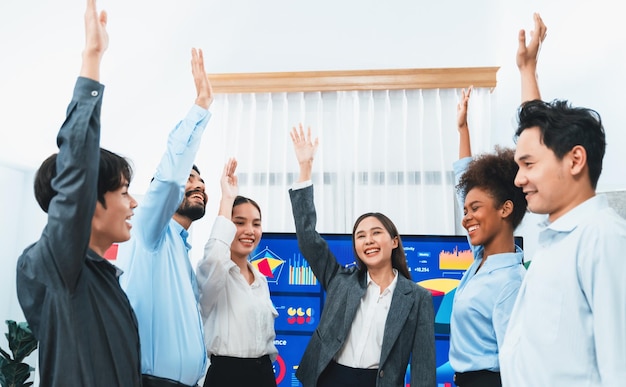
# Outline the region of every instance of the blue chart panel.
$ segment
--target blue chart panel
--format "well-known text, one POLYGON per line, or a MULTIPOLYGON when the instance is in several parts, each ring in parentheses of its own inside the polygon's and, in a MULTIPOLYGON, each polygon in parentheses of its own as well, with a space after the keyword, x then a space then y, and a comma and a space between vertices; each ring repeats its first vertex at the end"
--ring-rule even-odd
MULTIPOLYGON (((323 311, 324 292, 298 248, 296 235, 292 233, 264 233, 258 248, 251 256, 251 263, 267 277, 272 300, 279 314, 275 322, 277 337, 276 343, 280 355, 274 367, 280 387, 291 386, 301 386, 295 377, 295 369, 309 340, 310 334, 314 332, 323 311)), ((450 368, 447 355, 449 347, 450 317, 456 287, 464 272, 473 260, 472 252, 465 236, 407 235, 402 235, 402 240, 410 273, 413 280, 431 292, 435 311, 435 336, 437 359, 437 384, 443 386, 452 386, 452 378, 453 372, 450 368)), ((355 265, 351 234, 322 234, 340 264, 344 266, 355 265)), ((523 249, 523 240, 518 237, 515 243, 523 249)), ((410 373, 408 369, 406 381, 408 386, 410 373)))
POLYGON ((428 279, 439 278, 449 278, 459 280, 466 269, 471 264, 473 256, 465 237, 417 236, 403 236, 402 240, 407 260, 408 266, 414 280, 417 282, 428 279))
POLYGON ((278 387, 299 387, 303 385, 297 379, 295 375, 300 360, 309 341, 309 335, 296 335, 278 334, 276 338, 276 345, 280 354, 274 363, 274 370, 278 387))
POLYGON ((312 333, 317 325, 321 312, 321 300, 319 296, 314 297, 308 296, 292 295, 286 296, 272 295, 272 301, 279 315, 275 321, 275 330, 282 332, 305 332, 312 333))
POLYGON ((310 268, 307 262, 299 251, 295 234, 269 233, 264 233, 261 241, 258 246, 256 251, 251 255, 251 263, 257 267, 261 273, 267 277, 270 290, 272 292, 307 293, 317 293, 321 292, 321 288, 310 268))
POLYGON ((348 267, 356 265, 354 253, 352 245, 352 239, 350 234, 327 234, 323 236, 328 245, 330 250, 336 257, 339 263, 344 266, 348 267))

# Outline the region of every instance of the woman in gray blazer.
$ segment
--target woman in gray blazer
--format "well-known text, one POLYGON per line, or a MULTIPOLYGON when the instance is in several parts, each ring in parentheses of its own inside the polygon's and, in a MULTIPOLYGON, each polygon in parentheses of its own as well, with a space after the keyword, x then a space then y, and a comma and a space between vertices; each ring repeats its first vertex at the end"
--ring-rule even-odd
POLYGON ((407 366, 410 360, 411 387, 432 387, 436 385, 436 368, 434 334, 434 313, 431 294, 411 280, 401 240, 395 225, 384 215, 379 213, 367 213, 357 219, 353 231, 353 247, 357 263, 356 267, 344 268, 339 264, 326 243, 316 230, 316 216, 311 179, 312 163, 319 141, 312 141, 309 127, 306 137, 301 124, 299 129, 293 128, 291 135, 300 168, 300 177, 290 191, 291 202, 299 248, 327 294, 323 312, 317 328, 310 340, 296 373, 297 377, 305 387, 375 387, 403 387, 407 366))

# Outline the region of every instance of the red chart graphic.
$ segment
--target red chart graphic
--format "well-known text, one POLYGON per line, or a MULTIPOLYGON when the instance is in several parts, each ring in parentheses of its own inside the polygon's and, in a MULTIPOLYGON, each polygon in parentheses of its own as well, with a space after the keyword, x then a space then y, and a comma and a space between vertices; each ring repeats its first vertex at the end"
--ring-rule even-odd
POLYGON ((283 380, 286 374, 286 365, 284 361, 280 355, 277 355, 277 358, 274 364, 274 370, 276 377, 276 385, 280 384, 283 380))

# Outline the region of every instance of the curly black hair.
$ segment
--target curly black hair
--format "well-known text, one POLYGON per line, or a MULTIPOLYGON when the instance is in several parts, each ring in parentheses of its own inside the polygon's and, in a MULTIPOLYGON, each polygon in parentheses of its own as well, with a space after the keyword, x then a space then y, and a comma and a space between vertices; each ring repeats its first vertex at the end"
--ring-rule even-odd
POLYGON ((472 160, 456 187, 457 190, 466 194, 473 188, 479 188, 487 192, 493 197, 496 207, 500 207, 509 199, 513 204, 513 210, 509 218, 510 218, 514 230, 520 224, 527 210, 527 202, 524 193, 520 187, 515 186, 514 180, 519 168, 514 159, 514 149, 496 146, 495 153, 486 153, 479 155, 472 160))

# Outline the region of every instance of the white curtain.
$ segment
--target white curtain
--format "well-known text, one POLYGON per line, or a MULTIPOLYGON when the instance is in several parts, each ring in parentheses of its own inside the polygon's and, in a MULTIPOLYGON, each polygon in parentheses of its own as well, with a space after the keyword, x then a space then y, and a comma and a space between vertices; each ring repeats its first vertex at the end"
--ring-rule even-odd
MULTIPOLYGON (((318 231, 325 233, 351 233, 354 220, 364 212, 382 212, 392 219, 402 234, 456 234, 454 189, 451 163, 458 157, 458 136, 456 127, 456 106, 460 96, 460 89, 428 89, 421 90, 353 91, 290 93, 224 94, 217 95, 211 109, 213 113, 208 138, 203 144, 201 153, 208 152, 213 160, 225 160, 232 156, 237 157, 240 194, 253 198, 262 207, 264 232, 289 232, 294 230, 287 190, 297 177, 298 168, 288 131, 300 122, 312 128, 313 135, 319 137, 320 144, 314 164, 313 179, 318 217, 318 231)), ((491 122, 492 95, 488 89, 474 89, 470 103, 469 118, 474 150, 483 150, 488 142, 491 122)))

